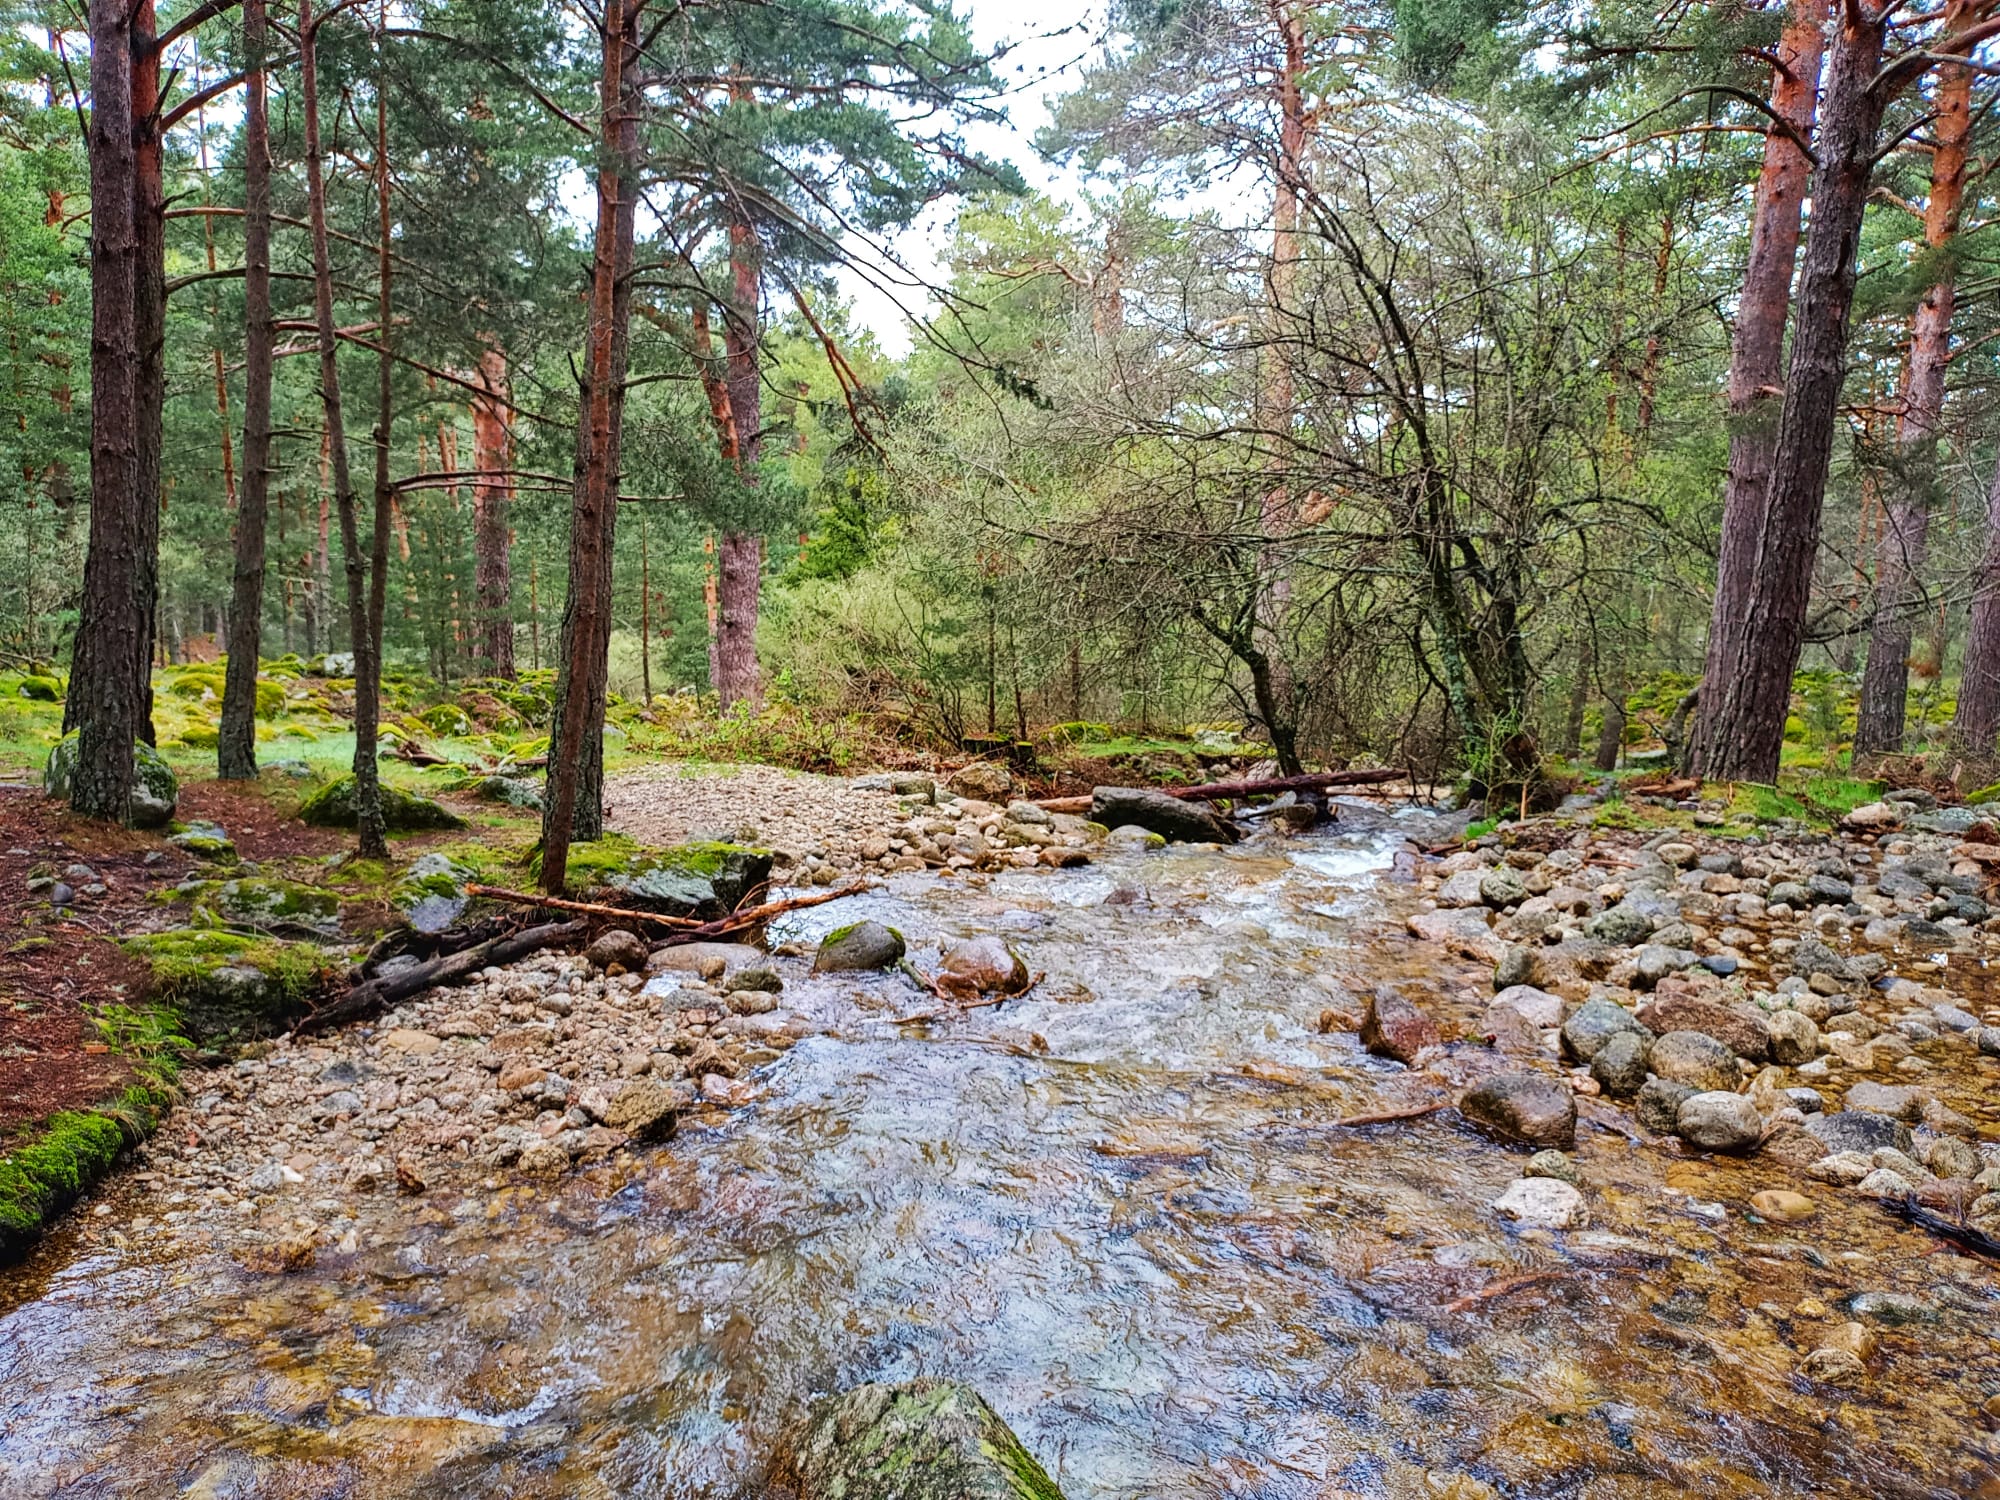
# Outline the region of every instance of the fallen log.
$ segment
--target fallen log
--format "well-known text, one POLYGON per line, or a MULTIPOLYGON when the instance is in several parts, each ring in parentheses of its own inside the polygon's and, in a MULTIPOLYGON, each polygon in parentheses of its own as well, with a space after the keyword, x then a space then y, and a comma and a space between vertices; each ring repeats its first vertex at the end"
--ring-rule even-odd
MULTIPOLYGON (((1410 779, 1410 772, 1402 769, 1381 769, 1316 773, 1268 780, 1215 783, 1183 788, 1161 787, 1155 789, 1182 800, 1234 800, 1249 797, 1272 796, 1289 791, 1320 791, 1343 787, 1371 786, 1410 779)), ((1050 812, 1078 813, 1089 811, 1092 796, 1040 799, 1036 805, 1050 812)))
POLYGON ((578 921, 544 924, 499 937, 460 952, 375 977, 351 988, 346 996, 307 1014, 293 1029, 294 1036, 311 1034, 363 1017, 438 986, 471 975, 487 967, 511 964, 542 950, 581 938, 590 931, 590 922, 578 921))

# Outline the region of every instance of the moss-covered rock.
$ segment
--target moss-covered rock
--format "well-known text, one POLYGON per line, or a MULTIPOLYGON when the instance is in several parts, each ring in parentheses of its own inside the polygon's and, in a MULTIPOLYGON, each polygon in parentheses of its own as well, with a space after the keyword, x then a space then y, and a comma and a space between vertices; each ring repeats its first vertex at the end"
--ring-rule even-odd
POLYGON ((906 944, 902 934, 894 928, 872 921, 864 921, 832 931, 823 940, 818 950, 813 967, 816 973, 856 972, 889 969, 905 956, 906 944))
POLYGON ((52 703, 60 702, 63 698, 63 689, 58 681, 49 677, 31 675, 23 678, 16 690, 17 696, 25 700, 52 703))
POLYGON ((391 891, 390 901, 415 931, 428 934, 440 932, 451 926, 466 910, 470 900, 465 887, 474 874, 440 853, 427 853, 416 859, 391 891))
POLYGON ((145 1085, 133 1085, 112 1103, 94 1111, 62 1111, 0 1153, 0 1261, 15 1261, 39 1238, 45 1227, 106 1173, 126 1146, 150 1134, 166 1104, 165 1094, 145 1085))
MULTIPOLYGON (((384 784, 380 787, 385 824, 390 831, 401 832, 465 828, 465 821, 438 803, 384 784)), ((311 826, 353 830, 358 826, 355 805, 355 778, 349 774, 318 789, 301 802, 298 817, 311 826)))
POLYGON ((1060 1490, 1004 1421, 977 1392, 956 1383, 920 1379, 903 1385, 867 1384, 817 1404, 789 1456, 785 1484, 797 1500, 1063 1500, 1060 1490))
POLYGON ((540 812, 544 806, 541 791, 523 777, 491 776, 483 779, 478 786, 477 793, 481 798, 502 803, 519 809, 540 812))
MULTIPOLYGON (((668 915, 712 920, 737 908, 752 892, 769 883, 773 862, 771 850, 720 842, 694 842, 666 849, 647 849, 622 836, 612 835, 570 847, 566 880, 573 891, 608 889, 620 892, 633 907, 668 915)), ((531 866, 539 875, 539 857, 531 866)))
POLYGON ((339 898, 334 893, 320 888, 274 878, 244 877, 223 882, 212 892, 215 909, 230 923, 258 927, 299 927, 331 936, 338 934, 339 898))
MULTIPOLYGON (((130 805, 130 822, 139 828, 162 828, 171 822, 178 798, 178 782, 174 772, 157 750, 142 742, 135 742, 135 779, 130 805)), ((52 750, 44 771, 44 788, 49 797, 68 800, 78 764, 79 738, 74 732, 62 739, 52 750)))
POLYGON ((234 864, 237 860, 237 851, 222 825, 206 821, 197 821, 180 829, 170 837, 169 842, 175 847, 198 859, 220 864, 234 864))
POLYGON ((435 734, 451 737, 460 737, 474 733, 474 726, 469 716, 457 704, 445 703, 434 706, 417 716, 418 722, 435 734))
POLYGON ((150 966, 150 998, 174 1008, 186 1036, 205 1045, 277 1035, 309 1010, 318 991, 337 980, 345 966, 341 955, 312 944, 251 937, 219 929, 187 929, 132 938, 123 947, 150 966))

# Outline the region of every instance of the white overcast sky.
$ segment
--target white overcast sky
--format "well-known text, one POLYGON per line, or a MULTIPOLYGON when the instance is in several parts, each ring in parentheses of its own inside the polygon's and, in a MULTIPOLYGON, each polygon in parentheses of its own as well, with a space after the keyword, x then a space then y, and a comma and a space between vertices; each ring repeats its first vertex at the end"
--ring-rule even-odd
MULTIPOLYGON (((1062 201, 1076 201, 1083 185, 1079 175, 1044 163, 1032 145, 1034 135, 1048 121, 1050 100, 1076 85, 1078 64, 1102 49, 1104 6, 1100 3, 1080 5, 1074 0, 967 0, 963 10, 971 19, 978 44, 990 49, 1005 43, 1017 44, 999 67, 1012 90, 1007 103, 1008 125, 980 125, 967 130, 967 144, 987 155, 1014 162, 1029 186, 1062 201)), ((911 346, 911 336, 904 308, 921 313, 927 301, 920 287, 884 287, 853 269, 843 269, 836 278, 854 306, 858 323, 874 332, 884 352, 899 356, 911 346)), ((893 251, 917 276, 933 282, 943 279, 938 255, 948 238, 957 206, 941 204, 890 243, 893 251)))

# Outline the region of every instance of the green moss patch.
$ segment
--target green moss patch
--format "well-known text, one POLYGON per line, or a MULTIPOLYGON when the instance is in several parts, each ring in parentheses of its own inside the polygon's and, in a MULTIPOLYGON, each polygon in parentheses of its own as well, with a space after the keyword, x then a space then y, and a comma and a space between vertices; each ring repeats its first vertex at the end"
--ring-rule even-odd
POLYGON ((135 1084, 103 1110, 59 1112, 0 1156, 0 1259, 14 1260, 26 1251, 50 1223, 107 1173, 124 1149, 151 1134, 169 1099, 166 1091, 135 1084))
MULTIPOLYGON (((435 802, 384 784, 380 788, 385 824, 391 832, 464 829, 464 819, 435 802)), ((357 826, 355 777, 349 775, 327 784, 308 796, 300 805, 298 817, 311 826, 354 830, 357 826)))

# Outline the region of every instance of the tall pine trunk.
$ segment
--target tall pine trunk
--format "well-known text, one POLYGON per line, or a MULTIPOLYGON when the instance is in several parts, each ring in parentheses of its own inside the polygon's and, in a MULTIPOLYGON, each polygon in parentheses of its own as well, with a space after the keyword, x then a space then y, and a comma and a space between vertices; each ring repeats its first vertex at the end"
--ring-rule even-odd
MULTIPOLYGON (((725 349, 730 413, 735 427, 737 471, 744 487, 756 486, 761 453, 760 252, 754 227, 738 218, 730 227, 733 298, 725 313, 725 349)), ((712 650, 711 676, 724 711, 740 702, 756 707, 762 695, 756 650, 764 540, 755 532, 732 528, 721 536, 718 552, 718 615, 712 650)))
POLYGON ((1781 43, 1772 99, 1773 111, 1792 133, 1774 127, 1767 135, 1764 162, 1755 194, 1750 252, 1733 337, 1726 398, 1731 428, 1718 574, 1702 693, 1702 712, 1692 754, 1699 760, 1705 751, 1710 709, 1751 646, 1744 637, 1758 545, 1766 523, 1780 403, 1785 331, 1811 165, 1799 142, 1810 140, 1815 123, 1828 0, 1795 0, 1781 43))
POLYGON ((516 675, 511 589, 511 541, 510 520, 512 449, 508 407, 508 366, 504 350, 489 346, 481 360, 478 381, 493 398, 475 397, 472 407, 475 469, 474 512, 475 594, 478 621, 475 649, 483 672, 510 680, 516 675))
POLYGON ((1994 754, 1996 735, 2000 735, 2000 463, 1996 463, 1987 498, 1985 547, 1975 578, 1963 673, 1953 724, 1953 741, 1964 753, 1984 760, 1994 754))
POLYGON ((1751 545, 1750 560, 1725 559, 1724 575, 1735 573, 1741 598, 1717 597, 1715 629, 1703 691, 1694 765, 1707 778, 1772 782, 1777 777, 1793 674, 1800 658, 1845 362, 1860 232, 1888 89, 1876 85, 1887 29, 1885 14, 1865 0, 1841 13, 1827 70, 1825 101, 1815 146, 1812 231, 1800 273, 1795 327, 1766 505, 1754 533, 1732 537, 1725 522, 1724 547, 1751 545))
POLYGON ((272 393, 275 338, 271 299, 271 168, 265 60, 268 39, 266 0, 244 0, 244 48, 249 61, 244 132, 245 170, 245 278, 246 352, 242 488, 237 515, 226 677, 218 740, 218 774, 221 779, 253 779, 257 774, 255 747, 255 708, 264 598, 270 466, 272 393))
POLYGON ((314 269, 316 317, 326 441, 343 553, 351 650, 356 659, 355 750, 353 762, 359 850, 364 857, 382 857, 386 851, 375 740, 374 696, 364 692, 364 683, 379 684, 379 675, 369 658, 372 639, 365 561, 358 532, 357 501, 347 450, 338 366, 333 279, 319 120, 315 22, 311 0, 300 0, 298 26, 307 184, 314 269))
POLYGON ((570 532, 569 586, 562 624, 560 660, 544 805, 541 884, 549 893, 563 890, 571 841, 598 837, 602 831, 602 740, 613 596, 612 557, 619 486, 635 235, 639 23, 645 0, 606 0, 603 13, 597 215, 570 532))
MULTIPOLYGON (((357 650, 355 710, 357 766, 365 753, 373 780, 376 771, 385 637, 386 589, 389 539, 397 509, 391 471, 394 405, 393 226, 386 95, 387 0, 382 0, 376 35, 377 54, 375 172, 378 210, 377 385, 372 526, 370 540, 365 652, 357 650)), ((386 826, 377 785, 367 804, 357 795, 360 853, 367 858, 387 858, 386 826)))
POLYGON ((127 820, 135 775, 134 740, 150 738, 150 673, 158 584, 159 484, 163 394, 164 220, 162 165, 155 115, 159 74, 152 0, 97 0, 90 7, 92 121, 90 125, 92 336, 91 512, 89 540, 65 725, 78 731, 78 762, 71 789, 72 807, 87 816, 127 820))
MULTIPOLYGON (((1914 615, 1937 488, 1937 435, 1944 399, 1950 334, 1955 302, 1955 273, 1948 254, 1958 228, 1965 184, 1971 117, 1972 70, 1961 63, 1940 67, 1936 91, 1931 182, 1924 220, 1925 246, 1937 260, 1935 276, 1914 313, 1903 373, 1894 480, 1898 497, 1890 504, 1877 556, 1875 605, 1854 744, 1856 756, 1898 751, 1903 741, 1914 615)), ((1952 0, 1945 27, 1954 31, 1966 10, 1965 0, 1952 0)))

